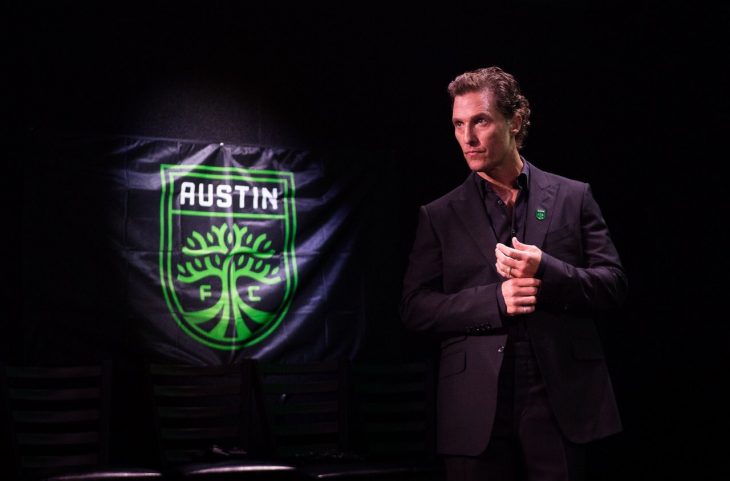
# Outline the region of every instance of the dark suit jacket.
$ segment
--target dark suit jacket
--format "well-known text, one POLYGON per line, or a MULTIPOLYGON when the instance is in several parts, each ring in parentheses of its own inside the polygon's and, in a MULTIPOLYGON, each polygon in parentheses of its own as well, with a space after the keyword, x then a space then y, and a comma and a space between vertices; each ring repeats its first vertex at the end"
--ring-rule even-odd
MULTIPOLYGON (((439 453, 458 455, 478 455, 487 447, 495 414, 497 381, 507 337, 505 328, 510 319, 501 315, 496 293, 504 279, 496 272, 494 250, 497 241, 490 226, 477 185, 470 176, 462 185, 439 199, 421 208, 418 228, 405 278, 401 309, 402 320, 409 329, 439 334, 441 338, 437 411, 439 453)), ((546 384, 551 405, 560 428, 571 442, 584 443, 620 431, 621 424, 594 319, 596 312, 618 306, 626 296, 627 280, 599 208, 592 196, 589 185, 542 171, 530 164, 529 193, 524 243, 535 245, 542 249, 544 267, 536 312, 527 315, 526 323, 533 349, 546 384), (546 211, 544 221, 536 217, 537 208, 546 211)))

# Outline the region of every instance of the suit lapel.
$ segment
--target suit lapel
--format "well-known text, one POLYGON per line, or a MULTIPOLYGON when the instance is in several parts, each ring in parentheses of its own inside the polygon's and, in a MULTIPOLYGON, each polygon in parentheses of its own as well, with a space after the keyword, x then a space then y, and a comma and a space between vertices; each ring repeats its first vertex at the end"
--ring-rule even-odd
POLYGON ((470 175, 462 186, 462 193, 461 197, 451 200, 449 204, 451 208, 477 245, 479 250, 486 259, 489 266, 496 273, 495 263, 496 259, 494 251, 497 241, 492 228, 488 220, 486 210, 474 179, 470 175))
POLYGON ((530 173, 530 193, 528 201, 524 243, 534 245, 541 248, 552 220, 557 214, 553 209, 559 187, 558 184, 550 182, 544 172, 538 169, 533 165, 529 163, 530 173))

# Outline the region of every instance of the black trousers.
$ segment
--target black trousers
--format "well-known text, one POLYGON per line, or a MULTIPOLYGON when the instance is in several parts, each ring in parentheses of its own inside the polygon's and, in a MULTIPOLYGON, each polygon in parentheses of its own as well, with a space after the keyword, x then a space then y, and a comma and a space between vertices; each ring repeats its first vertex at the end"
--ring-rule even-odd
POLYGON ((541 481, 579 481, 584 479, 584 447, 569 442, 562 434, 549 405, 545 386, 529 341, 515 341, 507 344, 499 382, 497 410, 491 439, 487 449, 479 456, 446 456, 444 460, 448 481, 511 481, 518 480, 541 481))

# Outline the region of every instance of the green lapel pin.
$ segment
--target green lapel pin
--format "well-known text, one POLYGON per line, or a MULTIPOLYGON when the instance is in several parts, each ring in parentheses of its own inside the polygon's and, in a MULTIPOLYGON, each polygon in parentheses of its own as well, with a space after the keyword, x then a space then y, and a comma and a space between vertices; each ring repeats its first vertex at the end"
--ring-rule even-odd
POLYGON ((535 213, 535 216, 537 220, 541 221, 545 219, 546 217, 546 210, 541 208, 538 208, 535 213))

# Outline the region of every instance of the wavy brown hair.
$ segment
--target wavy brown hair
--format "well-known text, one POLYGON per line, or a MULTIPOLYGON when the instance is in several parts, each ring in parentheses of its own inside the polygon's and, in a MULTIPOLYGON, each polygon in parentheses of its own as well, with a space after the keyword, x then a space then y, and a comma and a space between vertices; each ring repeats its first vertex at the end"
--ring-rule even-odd
POLYGON ((494 96, 498 109, 507 120, 511 120, 516 114, 522 118, 522 125, 515 137, 517 147, 521 148, 527 135, 527 131, 530 124, 530 111, 529 102, 526 97, 522 94, 518 83, 514 77, 500 68, 493 66, 463 73, 454 79, 448 86, 448 92, 452 100, 457 96, 472 92, 479 92, 487 90, 494 96))

